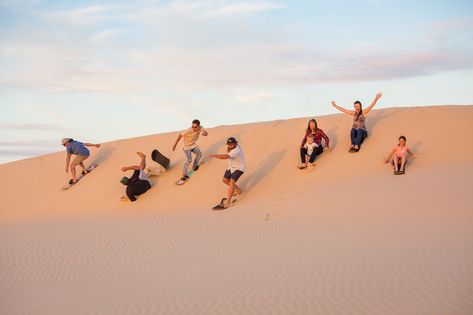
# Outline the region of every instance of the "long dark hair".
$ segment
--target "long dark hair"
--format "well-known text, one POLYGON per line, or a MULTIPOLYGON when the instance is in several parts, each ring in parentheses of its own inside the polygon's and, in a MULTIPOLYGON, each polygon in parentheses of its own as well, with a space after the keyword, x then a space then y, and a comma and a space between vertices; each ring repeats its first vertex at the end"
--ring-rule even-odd
POLYGON ((315 124, 315 128, 314 132, 315 131, 319 128, 318 127, 317 123, 315 119, 310 119, 308 123, 307 130, 306 128, 306 133, 312 133, 312 131, 310 127, 310 123, 313 122, 315 124))
POLYGON ((360 106, 360 112, 357 112, 355 109, 355 115, 354 113, 355 119, 356 120, 357 120, 359 116, 363 114, 363 110, 362 105, 360 101, 356 101, 355 100, 354 105, 359 104, 360 106))

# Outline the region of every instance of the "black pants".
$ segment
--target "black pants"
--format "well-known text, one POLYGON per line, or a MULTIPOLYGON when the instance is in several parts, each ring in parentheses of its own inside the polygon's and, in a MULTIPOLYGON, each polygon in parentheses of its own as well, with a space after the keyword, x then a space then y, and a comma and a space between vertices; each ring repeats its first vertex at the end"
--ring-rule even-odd
MULTIPOLYGON (((315 161, 317 155, 321 154, 323 152, 323 148, 320 144, 320 146, 315 148, 314 149, 310 157, 309 162, 312 163, 315 161)), ((303 147, 300 150, 301 162, 304 163, 305 163, 305 157, 307 154, 307 149, 303 147)))
POLYGON ((126 193, 129 199, 133 202, 137 200, 135 196, 141 195, 151 188, 149 181, 145 180, 138 180, 133 183, 127 186, 126 191, 126 193))

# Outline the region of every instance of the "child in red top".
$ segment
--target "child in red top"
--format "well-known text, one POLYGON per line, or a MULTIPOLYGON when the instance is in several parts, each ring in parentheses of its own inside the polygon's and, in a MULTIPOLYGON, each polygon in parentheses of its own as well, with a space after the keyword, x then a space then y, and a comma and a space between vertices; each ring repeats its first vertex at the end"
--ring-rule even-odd
POLYGON ((392 160, 394 167, 394 174, 396 175, 400 174, 404 174, 405 170, 405 165, 407 161, 407 154, 409 154, 410 158, 414 159, 415 157, 414 153, 410 149, 406 144, 407 140, 405 136, 399 136, 399 144, 395 147, 394 147, 389 156, 384 162, 387 163, 392 160))

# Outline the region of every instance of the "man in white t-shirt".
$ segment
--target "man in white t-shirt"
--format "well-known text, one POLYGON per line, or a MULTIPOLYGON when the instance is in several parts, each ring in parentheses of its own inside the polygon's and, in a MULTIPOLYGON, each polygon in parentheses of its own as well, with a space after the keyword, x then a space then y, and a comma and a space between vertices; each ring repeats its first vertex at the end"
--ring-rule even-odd
POLYGON ((231 200, 235 191, 235 195, 241 195, 241 189, 236 183, 245 170, 246 166, 242 150, 234 137, 230 137, 227 141, 227 154, 210 154, 209 156, 214 158, 223 159, 228 159, 228 167, 224 174, 223 181, 228 186, 228 195, 226 199, 223 204, 224 208, 226 208, 231 204, 231 200))
POLYGON ((199 162, 202 156, 202 154, 196 142, 201 134, 204 136, 208 135, 207 131, 200 125, 200 121, 197 119, 193 120, 191 128, 183 131, 179 134, 174 145, 173 144, 172 150, 175 151, 176 147, 179 142, 181 138, 183 138, 184 146, 183 150, 186 156, 186 161, 183 168, 183 172, 181 180, 184 181, 189 178, 187 174, 188 168, 192 161, 192 153, 196 154, 193 165, 193 170, 197 171, 199 167, 199 162))

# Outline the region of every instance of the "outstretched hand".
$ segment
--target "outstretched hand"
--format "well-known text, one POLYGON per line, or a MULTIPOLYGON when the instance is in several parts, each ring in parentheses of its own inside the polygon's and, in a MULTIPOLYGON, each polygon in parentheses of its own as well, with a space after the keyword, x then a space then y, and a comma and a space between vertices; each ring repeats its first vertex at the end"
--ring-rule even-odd
POLYGON ((128 167, 123 167, 120 169, 124 172, 128 170, 128 167))
POLYGON ((378 94, 377 92, 375 99, 378 100, 382 97, 382 93, 380 91, 378 94))
POLYGON ((335 101, 332 101, 331 104, 333 107, 336 107, 336 105, 335 101))
POLYGON ((100 148, 101 146, 101 144, 96 144, 95 146, 96 148, 100 148))

